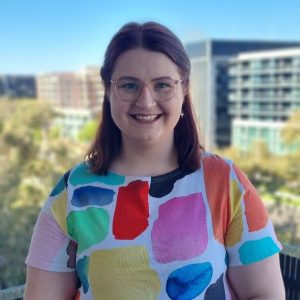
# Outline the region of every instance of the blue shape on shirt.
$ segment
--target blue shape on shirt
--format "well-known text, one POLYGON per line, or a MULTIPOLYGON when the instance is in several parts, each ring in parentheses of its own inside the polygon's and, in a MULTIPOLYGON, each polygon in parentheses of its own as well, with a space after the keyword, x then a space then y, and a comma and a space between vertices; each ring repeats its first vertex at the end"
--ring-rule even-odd
POLYGON ((74 191, 71 202, 73 206, 78 207, 82 207, 90 205, 98 206, 102 206, 110 204, 113 200, 113 195, 116 193, 112 190, 99 187, 89 186, 85 186, 75 189, 74 191))
POLYGON ((205 262, 207 263, 192 264, 185 266, 174 271, 169 275, 166 285, 166 290, 168 295, 171 299, 182 300, 186 300, 195 298, 203 292, 209 284, 211 280, 213 271, 212 266, 209 262, 205 262))

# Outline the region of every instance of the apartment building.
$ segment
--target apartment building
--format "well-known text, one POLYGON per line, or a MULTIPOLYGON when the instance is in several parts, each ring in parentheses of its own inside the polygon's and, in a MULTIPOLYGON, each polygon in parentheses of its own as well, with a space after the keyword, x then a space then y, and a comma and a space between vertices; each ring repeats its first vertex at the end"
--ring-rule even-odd
POLYGON ((299 47, 300 42, 264 41, 238 40, 221 40, 213 39, 186 44, 186 50, 191 60, 192 67, 191 78, 191 92, 194 105, 199 121, 203 137, 203 141, 206 148, 210 150, 216 147, 220 147, 229 146, 231 142, 231 119, 236 116, 228 113, 229 102, 228 97, 229 93, 228 84, 228 60, 242 53, 246 53, 253 51, 273 50, 277 49, 299 47))
POLYGON ((53 105, 59 116, 55 123, 62 129, 62 135, 74 138, 85 123, 92 119, 99 113, 103 99, 104 91, 100 78, 99 71, 99 67, 95 66, 88 66, 76 72, 66 72, 41 74, 37 76, 37 84, 38 98, 48 101, 53 105))
POLYGON ((253 52, 240 54, 228 61, 229 95, 229 113, 232 118, 232 145, 244 151, 250 151, 255 141, 262 140, 267 144, 269 151, 279 155, 293 152, 300 148, 296 143, 289 145, 285 145, 282 140, 281 133, 283 127, 290 116, 295 110, 300 109, 300 48, 253 52))
POLYGON ((46 100, 53 104, 55 106, 61 107, 84 108, 90 108, 101 105, 103 97, 103 88, 100 80, 99 67, 89 66, 77 72, 69 72, 51 73, 41 74, 37 76, 37 90, 38 98, 46 100))

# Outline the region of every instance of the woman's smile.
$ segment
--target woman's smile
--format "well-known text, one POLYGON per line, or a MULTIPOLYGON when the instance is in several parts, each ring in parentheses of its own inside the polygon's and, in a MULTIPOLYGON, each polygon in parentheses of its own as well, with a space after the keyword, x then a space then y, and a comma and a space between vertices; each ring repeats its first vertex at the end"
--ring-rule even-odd
POLYGON ((134 120, 138 121, 140 123, 148 123, 153 122, 159 119, 162 115, 163 114, 134 114, 130 115, 132 116, 134 120))

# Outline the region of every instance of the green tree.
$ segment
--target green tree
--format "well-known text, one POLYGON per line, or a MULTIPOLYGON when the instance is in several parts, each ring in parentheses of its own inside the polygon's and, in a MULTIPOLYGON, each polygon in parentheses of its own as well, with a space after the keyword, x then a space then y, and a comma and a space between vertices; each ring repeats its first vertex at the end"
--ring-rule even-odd
POLYGON ((84 143, 90 143, 95 136, 97 129, 99 125, 99 120, 92 120, 88 122, 87 122, 78 133, 78 140, 84 143))
POLYGON ((299 147, 299 152, 300 150, 300 110, 297 110, 291 115, 288 121, 284 127, 282 131, 282 135, 283 139, 287 144, 298 143, 299 147))
POLYGON ((25 269, 24 260, 27 253, 33 228, 39 211, 52 188, 61 175, 77 162, 83 158, 84 146, 77 141, 67 140, 51 134, 51 125, 55 114, 49 105, 41 101, 32 100, 0 101, 0 196, 0 241, 0 288, 22 284, 25 280, 25 269))

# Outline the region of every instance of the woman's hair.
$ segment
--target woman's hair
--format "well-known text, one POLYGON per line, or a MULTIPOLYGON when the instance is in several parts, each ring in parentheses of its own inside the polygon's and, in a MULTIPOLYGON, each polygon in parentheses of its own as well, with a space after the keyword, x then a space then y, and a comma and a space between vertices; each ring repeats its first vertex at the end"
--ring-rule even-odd
POLYGON ((182 108, 184 115, 178 122, 174 130, 174 140, 178 155, 178 161, 179 167, 193 171, 200 167, 200 156, 203 149, 200 143, 189 91, 190 61, 180 40, 169 29, 162 25, 154 22, 149 22, 142 24, 132 22, 124 25, 114 36, 111 41, 106 50, 103 64, 100 73, 105 90, 102 112, 102 120, 97 131, 95 138, 88 151, 86 158, 90 165, 92 171, 98 174, 103 175, 107 174, 110 165, 119 153, 121 146, 121 132, 114 122, 111 115, 111 110, 108 93, 111 78, 117 59, 125 52, 133 49, 140 48, 161 53, 167 56, 178 67, 182 77, 185 81, 186 93, 182 108))

